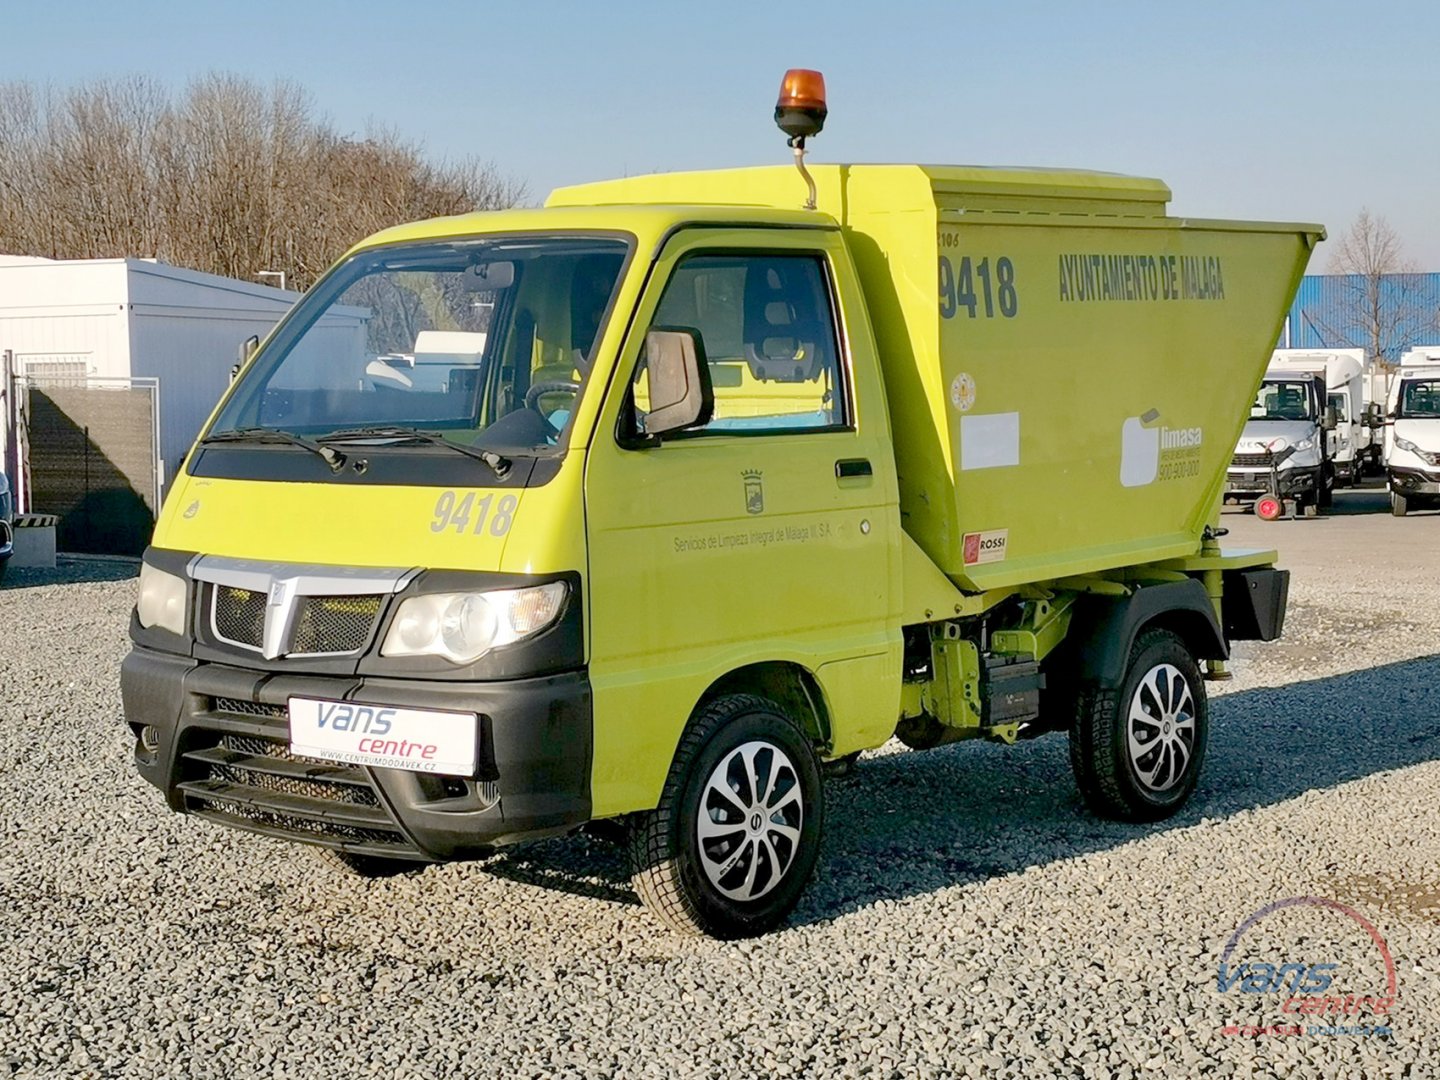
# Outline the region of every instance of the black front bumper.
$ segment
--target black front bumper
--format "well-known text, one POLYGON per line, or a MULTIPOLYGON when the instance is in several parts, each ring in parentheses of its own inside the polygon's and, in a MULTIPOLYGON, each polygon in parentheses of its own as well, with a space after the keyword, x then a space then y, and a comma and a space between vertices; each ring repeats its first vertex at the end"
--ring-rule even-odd
POLYGON ((1423 498, 1440 498, 1440 470, 1432 472, 1412 468, 1390 467, 1388 471, 1390 490, 1408 498, 1418 497, 1423 498))
POLYGON ((1323 469, 1319 466, 1292 467, 1276 470, 1275 482, 1280 486, 1278 492, 1271 492, 1271 479, 1269 470, 1260 467, 1237 469, 1233 467, 1227 470, 1226 495, 1243 498, 1273 493, 1283 498, 1312 494, 1319 489, 1323 469))
POLYGON ((135 761, 143 777, 164 792, 170 807, 243 829, 363 854, 423 860, 450 860, 484 855, 496 846, 566 832, 589 820, 593 722, 592 695, 585 671, 494 682, 444 682, 404 679, 283 674, 203 662, 136 646, 122 664, 121 684, 125 715, 135 735, 135 761), (411 708, 474 712, 479 716, 477 772, 473 777, 449 777, 320 761, 290 755, 286 702, 291 695, 411 708))

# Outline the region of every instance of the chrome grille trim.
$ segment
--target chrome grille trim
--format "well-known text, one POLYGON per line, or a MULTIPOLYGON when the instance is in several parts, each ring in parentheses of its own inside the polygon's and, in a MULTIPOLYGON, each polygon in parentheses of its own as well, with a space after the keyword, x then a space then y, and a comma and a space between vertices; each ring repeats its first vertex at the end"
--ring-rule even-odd
POLYGON ((192 578, 210 587, 210 630, 220 642, 274 659, 284 656, 347 656, 356 654, 366 645, 377 621, 384 596, 401 592, 418 573, 420 569, 342 567, 257 561, 207 555, 196 558, 189 567, 192 578), (223 633, 217 607, 221 589, 241 590, 265 598, 260 641, 248 641, 235 637, 233 625, 223 633), (314 622, 316 606, 322 599, 350 601, 374 609, 362 629, 356 625, 340 626, 342 648, 316 647, 324 644, 320 637, 302 626, 302 618, 314 622), (297 647, 297 635, 309 637, 309 647, 297 647))

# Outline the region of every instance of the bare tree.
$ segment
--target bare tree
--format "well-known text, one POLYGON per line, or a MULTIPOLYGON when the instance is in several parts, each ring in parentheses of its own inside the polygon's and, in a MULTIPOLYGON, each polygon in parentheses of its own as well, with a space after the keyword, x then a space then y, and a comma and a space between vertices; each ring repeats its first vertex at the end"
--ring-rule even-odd
POLYGON ((1326 334, 1345 344, 1364 347, 1370 355, 1393 364, 1404 350, 1433 336, 1438 328, 1433 303, 1426 300, 1426 277, 1404 253, 1401 239, 1383 216, 1373 215, 1364 208, 1339 241, 1330 258, 1330 271, 1340 276, 1338 283, 1340 292, 1335 325, 1321 327, 1326 334))
POLYGON ((420 146, 384 130, 349 139, 316 117, 311 97, 296 84, 281 81, 268 88, 235 75, 213 73, 194 81, 176 97, 148 79, 93 82, 61 92, 21 83, 0 84, 0 251, 63 258, 142 256, 233 277, 253 280, 260 271, 284 271, 288 282, 304 289, 345 249, 371 231, 416 218, 511 206, 524 196, 523 185, 478 159, 431 163, 420 146))

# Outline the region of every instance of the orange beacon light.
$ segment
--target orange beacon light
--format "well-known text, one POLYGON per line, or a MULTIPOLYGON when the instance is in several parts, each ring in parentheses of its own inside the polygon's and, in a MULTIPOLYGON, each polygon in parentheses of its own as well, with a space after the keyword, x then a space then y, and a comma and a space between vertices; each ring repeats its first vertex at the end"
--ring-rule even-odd
POLYGON ((827 115, 824 78, 820 72, 808 69, 790 69, 784 75, 774 113, 775 123, 793 140, 801 140, 818 135, 822 129, 827 115))

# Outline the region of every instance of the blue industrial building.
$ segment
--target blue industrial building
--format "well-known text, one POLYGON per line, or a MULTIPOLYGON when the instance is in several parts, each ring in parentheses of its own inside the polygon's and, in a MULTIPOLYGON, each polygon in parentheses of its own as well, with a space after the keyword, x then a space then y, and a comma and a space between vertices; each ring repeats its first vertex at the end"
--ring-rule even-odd
MULTIPOLYGON (((1288 342, 1283 336, 1280 345, 1295 348, 1372 348, 1373 313, 1376 307, 1368 293, 1367 279, 1359 275, 1308 275, 1303 278, 1287 320, 1288 342)), ((1379 280, 1377 293, 1381 332, 1381 356, 1394 364, 1406 349, 1422 345, 1440 345, 1440 273, 1387 274, 1379 280)))

